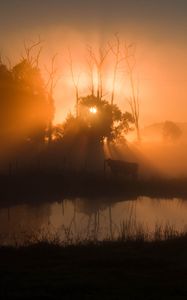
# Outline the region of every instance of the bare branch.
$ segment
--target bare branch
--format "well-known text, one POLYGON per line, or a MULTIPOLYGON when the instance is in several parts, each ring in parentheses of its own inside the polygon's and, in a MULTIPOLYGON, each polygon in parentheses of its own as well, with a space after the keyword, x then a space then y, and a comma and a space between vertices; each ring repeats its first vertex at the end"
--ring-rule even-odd
POLYGON ((120 56, 120 40, 118 35, 116 32, 115 37, 115 43, 116 44, 112 45, 109 43, 110 49, 112 52, 115 58, 114 67, 113 75, 112 86, 111 100, 111 104, 112 106, 114 102, 115 92, 116 82, 118 69, 119 67, 119 65, 122 60, 120 56))
POLYGON ((101 48, 100 46, 99 50, 99 54, 98 58, 92 50, 90 54, 94 62, 96 67, 98 80, 97 87, 97 98, 100 99, 103 97, 103 79, 102 72, 103 66, 107 57, 109 53, 110 49, 109 47, 105 48, 101 48))
POLYGON ((92 50, 91 46, 87 45, 87 48, 88 56, 86 60, 87 62, 89 72, 88 72, 90 79, 91 83, 90 92, 91 90, 91 95, 94 96, 94 63, 92 54, 92 50))
POLYGON ((39 61, 40 56, 42 49, 41 45, 43 41, 42 41, 40 37, 39 37, 37 42, 31 42, 33 43, 29 46, 27 42, 24 39, 24 49, 25 55, 22 55, 22 59, 24 60, 25 58, 32 66, 36 65, 34 66, 38 67, 39 61), (33 54, 34 49, 35 50, 38 49, 36 54, 33 54), (39 50, 38 48, 39 46, 39 50))
POLYGON ((52 139, 52 122, 54 110, 54 97, 53 99, 54 90, 56 86, 59 79, 60 78, 56 76, 57 70, 57 69, 55 66, 56 58, 58 54, 56 53, 51 59, 51 65, 50 70, 45 66, 46 71, 48 74, 48 80, 46 84, 46 88, 48 91, 48 95, 50 110, 50 115, 48 129, 48 140, 49 144, 51 143, 52 139))
POLYGON ((134 71, 136 64, 135 51, 136 49, 135 44, 133 44, 127 45, 125 42, 124 50, 124 54, 126 65, 127 71, 131 89, 131 96, 128 101, 129 104, 131 109, 131 112, 133 116, 135 122, 135 126, 137 135, 137 140, 140 141, 139 119, 140 112, 139 95, 139 86, 140 85, 136 86, 136 82, 134 78, 134 71))
POLYGON ((80 72, 78 76, 76 81, 73 67, 73 63, 72 56, 70 48, 68 48, 69 59, 69 63, 71 75, 73 84, 75 89, 76 103, 76 115, 78 118, 79 106, 79 85, 80 77, 81 73, 80 72))

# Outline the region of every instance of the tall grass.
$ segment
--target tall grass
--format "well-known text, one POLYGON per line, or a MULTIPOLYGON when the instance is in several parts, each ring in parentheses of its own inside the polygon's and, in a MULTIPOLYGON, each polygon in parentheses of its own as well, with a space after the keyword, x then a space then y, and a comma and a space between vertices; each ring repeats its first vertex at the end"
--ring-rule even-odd
POLYGON ((177 230, 174 226, 174 225, 167 223, 163 225, 164 224, 155 224, 154 230, 150 231, 146 227, 141 224, 134 223, 130 224, 123 222, 121 225, 120 229, 120 233, 118 237, 118 240, 123 241, 143 241, 141 242, 148 241, 164 241, 174 239, 185 236, 187 235, 187 232, 184 230, 177 230))
POLYGON ((0 236, 0 246, 15 246, 13 247, 25 246, 25 247, 36 244, 46 244, 56 246, 62 246, 64 247, 72 245, 100 244, 107 242, 146 242, 157 241, 157 242, 170 240, 187 237, 187 230, 178 230, 172 225, 168 223, 164 225, 160 224, 155 224, 154 230, 150 231, 147 226, 142 224, 138 224, 135 219, 131 218, 127 221, 123 221, 118 229, 111 235, 110 229, 106 235, 101 238, 98 231, 92 231, 91 234, 83 232, 81 233, 77 233, 73 231, 72 227, 63 226, 60 233, 54 230, 52 231, 48 228, 44 228, 38 231, 30 230, 29 232, 23 231, 18 234, 12 234, 8 236, 0 236))

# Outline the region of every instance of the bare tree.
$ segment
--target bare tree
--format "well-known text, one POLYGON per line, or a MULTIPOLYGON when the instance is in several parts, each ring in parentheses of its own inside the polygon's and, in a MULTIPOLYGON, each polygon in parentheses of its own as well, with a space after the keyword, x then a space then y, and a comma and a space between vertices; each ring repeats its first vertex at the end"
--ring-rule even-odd
POLYGON ((97 80, 98 78, 96 93, 97 98, 100 99, 103 97, 103 76, 102 72, 103 70, 103 66, 107 57, 109 53, 110 49, 109 47, 105 48, 100 47, 99 49, 99 53, 98 57, 92 50, 90 53, 90 54, 95 64, 97 72, 97 80))
POLYGON ((90 89, 92 97, 93 96, 95 95, 94 80, 94 62, 92 53, 93 53, 92 47, 89 44, 87 47, 87 54, 88 52, 87 58, 88 72, 91 84, 90 89))
POLYGON ((136 48, 134 44, 129 44, 128 46, 125 42, 124 55, 129 81, 130 84, 131 94, 128 100, 134 120, 135 127, 137 136, 137 140, 139 141, 141 140, 139 124, 140 109, 139 96, 139 90, 137 81, 135 79, 134 70, 136 65, 136 61, 135 52, 136 48))
POLYGON ((72 56, 70 48, 68 48, 69 58, 69 63, 71 75, 72 80, 75 91, 76 101, 76 117, 80 116, 79 115, 79 86, 80 76, 80 72, 77 77, 77 79, 74 72, 73 63, 72 56))
POLYGON ((115 92, 117 76, 117 74, 120 62, 124 59, 120 57, 120 40, 118 35, 116 32, 115 37, 115 43, 113 46, 110 42, 109 45, 110 49, 112 52, 115 58, 114 67, 112 83, 112 87, 111 100, 111 105, 113 105, 114 104, 115 92))
POLYGON ((8 69, 11 70, 12 68, 12 64, 10 59, 8 59, 10 58, 6 56, 5 58, 7 62, 8 66, 8 69))
POLYGON ((0 65, 6 65, 7 69, 10 70, 12 69, 12 64, 9 57, 7 56, 3 57, 2 53, 1 52, 0 50, 0 65), (5 60, 7 63, 7 64, 4 62, 5 60))
POLYGON ((52 58, 51 61, 51 65, 50 70, 46 68, 46 70, 48 74, 48 80, 46 86, 46 87, 48 91, 49 111, 50 109, 49 116, 48 133, 48 143, 50 144, 52 140, 52 130, 53 128, 52 123, 54 112, 54 106, 55 108, 54 101, 54 90, 56 86, 59 79, 57 76, 57 68, 55 67, 55 63, 57 55, 56 53, 52 58))
POLYGON ((42 48, 41 43, 42 45, 42 41, 43 42, 40 37, 39 37, 37 42, 32 42, 31 45, 27 45, 29 44, 25 41, 24 42, 24 55, 22 55, 22 59, 24 60, 26 59, 29 64, 33 67, 38 67, 39 63, 39 59, 41 54, 42 48))
MULTIPOLYGON (((54 113, 54 90, 58 81, 57 74, 57 69, 55 66, 55 62, 57 55, 56 53, 51 59, 51 65, 49 69, 45 66, 46 71, 48 74, 48 79, 45 87, 47 91, 48 95, 49 113, 48 128, 47 135, 48 139, 48 143, 50 144, 52 140, 52 124, 54 113)), ((24 55, 22 55, 22 59, 27 61, 32 67, 38 68, 39 66, 40 57, 42 50, 42 42, 43 42, 39 36, 38 41, 35 42, 31 42, 30 45, 25 41, 24 42, 24 55)))

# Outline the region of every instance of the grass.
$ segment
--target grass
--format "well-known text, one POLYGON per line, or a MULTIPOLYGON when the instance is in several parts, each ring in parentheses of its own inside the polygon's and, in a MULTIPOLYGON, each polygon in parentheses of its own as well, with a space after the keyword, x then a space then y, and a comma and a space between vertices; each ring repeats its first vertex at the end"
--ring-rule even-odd
POLYGON ((121 224, 118 236, 112 239, 111 236, 103 240, 99 240, 97 234, 83 239, 79 236, 75 237, 71 231, 71 228, 64 228, 64 237, 63 241, 57 234, 52 234, 48 231, 44 231, 29 233, 23 233, 24 237, 21 243, 14 236, 14 245, 0 246, 0 291, 1 299, 84 299, 186 299, 187 295, 187 289, 186 285, 187 277, 187 233, 178 231, 172 226, 168 224, 164 226, 157 224, 153 232, 147 232, 144 227, 139 226, 133 218, 129 218, 129 220, 121 224))
MULTIPOLYGON (((145 240, 145 236, 141 234, 132 239, 124 237, 115 241, 107 240, 101 242, 97 241, 86 241, 75 244, 64 245, 46 240, 37 241, 33 244, 14 247, 0 247, 0 287, 1 299, 101 299, 186 299, 187 295, 187 289, 186 285, 187 277, 187 235, 171 235, 170 230, 165 232, 167 239, 145 240)), ((160 236, 161 229, 159 227, 158 231, 160 236)))
POLYGON ((182 230, 178 230, 172 225, 168 223, 164 224, 155 223, 155 227, 151 232, 147 227, 142 224, 137 222, 135 218, 131 214, 130 217, 121 223, 119 227, 110 226, 104 235, 94 226, 86 232, 80 232, 74 231, 71 225, 67 226, 63 225, 61 228, 60 232, 55 230, 53 227, 42 228, 39 230, 20 231, 19 233, 13 233, 8 236, 0 236, 0 246, 9 246, 17 248, 24 247, 29 247, 33 245, 42 244, 51 245, 60 247, 92 245, 96 245, 109 242, 114 243, 121 243, 136 242, 136 241, 144 243, 149 242, 157 242, 173 240, 181 238, 187 238, 187 233, 186 229, 182 230))
MULTIPOLYGON (((6 237, 1 237, 0 256, 0 299, 112 299, 187 299, 187 232, 178 230, 170 224, 163 225, 156 224, 154 230, 150 232, 131 217, 122 223, 115 234, 109 231, 102 241, 99 237, 97 231, 81 236, 81 234, 75 235, 70 227, 63 227, 61 236, 48 230, 42 230, 38 232, 23 232, 21 237, 14 235, 10 236, 11 243, 5 243, 6 237)), ((186 195, 186 181, 164 180, 156 180, 132 182, 126 186, 124 182, 112 181, 105 181, 103 185, 103 178, 96 181, 88 180, 88 185, 73 181, 74 188, 73 192, 90 194, 99 183, 98 193, 109 194, 111 186, 113 193, 126 193, 127 197, 131 194, 163 194, 175 196, 179 190, 181 195, 186 195), (86 186, 88 190, 82 190, 82 186, 86 186)), ((51 197, 54 202, 54 191, 58 199, 61 188, 64 194, 70 194, 69 186, 60 177, 51 181, 49 189, 45 190, 48 181, 35 177, 34 182, 29 179, 16 178, 6 179, 2 188, 2 194, 8 195, 5 202, 15 193, 18 200, 18 195, 25 197, 25 192, 31 191, 37 194, 41 202, 41 195, 51 197), (10 190, 10 195, 6 192, 10 190)))

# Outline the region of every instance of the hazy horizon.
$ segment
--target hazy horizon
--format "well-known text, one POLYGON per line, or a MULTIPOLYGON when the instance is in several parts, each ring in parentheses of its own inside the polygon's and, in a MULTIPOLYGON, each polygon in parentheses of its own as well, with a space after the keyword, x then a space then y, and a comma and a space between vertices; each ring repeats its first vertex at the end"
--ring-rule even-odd
MULTIPOLYGON (((79 69, 84 69, 85 48, 88 43, 96 47, 113 39, 114 32, 118 31, 121 39, 137 45, 136 63, 136 75, 139 81, 140 99, 140 125, 145 126, 157 122, 168 120, 176 122, 184 122, 187 118, 186 99, 187 90, 186 86, 187 78, 187 60, 186 56, 187 46, 187 38, 185 34, 187 26, 186 14, 187 6, 186 1, 148 1, 144 0, 136 1, 116 1, 115 3, 103 1, 88 2, 84 1, 40 1, 28 1, 16 0, 7 2, 0 0, 0 14, 1 50, 2 56, 8 56, 13 63, 18 61, 23 50, 23 41, 37 40, 39 34, 44 41, 42 57, 42 65, 48 65, 53 54, 58 52, 58 71, 60 78, 55 93, 56 113, 54 122, 59 123, 66 117, 67 113, 74 110, 74 92, 70 90, 71 86, 70 81, 69 67, 67 61, 67 47, 71 46, 74 65, 79 69)), ((120 93, 117 97, 116 102, 122 109, 129 109, 125 98, 128 93, 125 83, 120 81, 120 93)), ((82 90, 84 95, 84 86, 82 90)))

